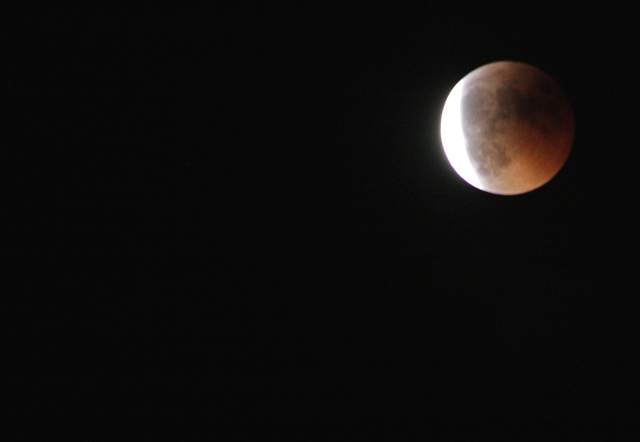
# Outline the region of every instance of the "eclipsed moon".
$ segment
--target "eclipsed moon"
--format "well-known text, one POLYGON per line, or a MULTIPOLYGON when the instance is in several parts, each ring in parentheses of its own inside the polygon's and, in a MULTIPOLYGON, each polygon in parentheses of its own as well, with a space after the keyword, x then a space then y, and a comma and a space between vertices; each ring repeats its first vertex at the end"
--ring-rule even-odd
POLYGON ((550 181, 564 165, 570 153, 574 136, 574 119, 571 107, 564 93, 551 77, 537 68, 523 63, 507 61, 502 61, 485 65, 471 72, 456 84, 446 100, 441 119, 441 137, 445 153, 451 165, 460 176, 471 185, 486 192, 503 195, 513 195, 525 193, 536 189, 550 181))

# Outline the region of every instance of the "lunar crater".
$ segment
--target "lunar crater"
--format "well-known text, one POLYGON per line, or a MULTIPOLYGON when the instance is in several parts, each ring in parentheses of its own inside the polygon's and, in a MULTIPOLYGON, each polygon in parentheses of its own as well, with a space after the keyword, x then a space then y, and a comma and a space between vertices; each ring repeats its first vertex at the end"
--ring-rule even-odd
POLYGON ((503 144, 494 140, 489 140, 475 145, 469 152, 470 159, 475 166, 478 173, 484 177, 500 175, 501 171, 511 163, 511 160, 507 154, 507 150, 503 144))

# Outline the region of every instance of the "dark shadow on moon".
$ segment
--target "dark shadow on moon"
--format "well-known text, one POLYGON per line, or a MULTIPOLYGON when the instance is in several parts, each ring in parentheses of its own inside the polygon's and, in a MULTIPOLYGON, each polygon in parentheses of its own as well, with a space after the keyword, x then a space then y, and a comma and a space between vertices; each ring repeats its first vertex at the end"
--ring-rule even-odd
MULTIPOLYGON (((461 106, 463 125, 463 132, 467 141, 467 152, 478 174, 484 177, 498 177, 502 170, 508 167, 512 161, 508 153, 513 147, 505 146, 503 141, 499 141, 500 136, 512 132, 514 124, 524 124, 532 127, 545 136, 554 131, 547 122, 559 119, 559 110, 562 106, 562 97, 558 97, 559 89, 550 81, 543 79, 535 82, 530 89, 531 93, 524 93, 518 88, 508 84, 494 89, 479 82, 468 85, 463 94, 461 106)), ((504 81, 504 71, 495 74, 504 81)))

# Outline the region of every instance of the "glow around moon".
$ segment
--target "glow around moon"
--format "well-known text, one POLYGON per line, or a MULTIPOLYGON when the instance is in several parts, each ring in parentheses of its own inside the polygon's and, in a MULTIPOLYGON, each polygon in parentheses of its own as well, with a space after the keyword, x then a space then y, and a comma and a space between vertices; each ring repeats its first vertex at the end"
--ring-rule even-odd
POLYGON ((521 63, 504 61, 489 64, 474 70, 457 83, 450 93, 444 107, 441 120, 441 137, 445 153, 454 170, 467 182, 477 188, 494 194, 513 195, 529 192, 545 184, 555 176, 567 160, 573 142, 574 122, 572 110, 563 92, 549 76, 535 67, 521 63))

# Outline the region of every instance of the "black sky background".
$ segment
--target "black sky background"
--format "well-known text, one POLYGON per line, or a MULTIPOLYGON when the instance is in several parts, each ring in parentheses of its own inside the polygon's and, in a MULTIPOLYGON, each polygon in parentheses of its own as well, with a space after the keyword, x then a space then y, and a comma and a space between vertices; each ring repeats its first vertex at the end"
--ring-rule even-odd
POLYGON ((187 420, 197 416, 215 434, 232 427, 251 438, 293 430, 333 438, 372 432, 390 436, 433 435, 435 420, 447 435, 462 433, 467 425, 496 434, 521 435, 524 427, 504 423, 522 416, 537 421, 526 434, 584 432, 605 424, 618 429, 638 415, 637 236, 637 27, 630 10, 542 6, 463 6, 429 1, 409 8, 372 3, 365 8, 284 5, 219 7, 141 1, 137 6, 13 11, 3 16, 1 105, 5 120, 1 181, 6 282, 3 335, 12 344, 5 384, 20 390, 12 410, 88 425, 90 435, 105 435, 115 420, 133 418, 145 434, 182 434, 187 420), (497 60, 518 60, 541 68, 560 84, 573 106, 577 133, 569 162, 549 184, 529 194, 505 198, 481 192, 460 180, 445 159, 439 139, 439 116, 451 87, 472 69, 497 60))

